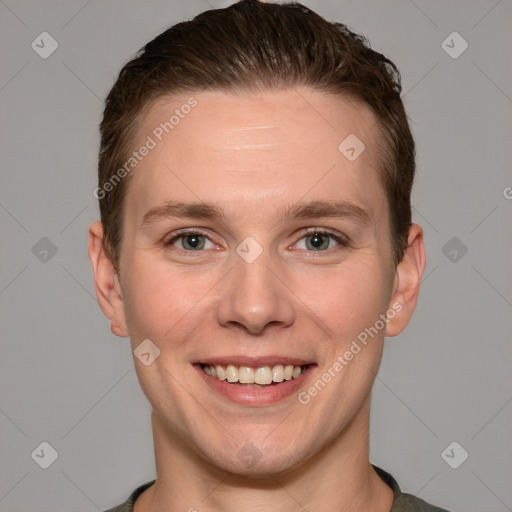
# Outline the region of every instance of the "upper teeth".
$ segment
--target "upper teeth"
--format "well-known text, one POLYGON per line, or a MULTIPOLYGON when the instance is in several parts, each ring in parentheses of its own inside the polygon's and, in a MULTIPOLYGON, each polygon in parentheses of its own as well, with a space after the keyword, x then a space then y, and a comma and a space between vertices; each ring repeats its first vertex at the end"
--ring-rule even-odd
POLYGON ((254 368, 243 366, 230 365, 202 365, 203 370, 209 375, 220 380, 226 380, 231 383, 245 383, 250 384, 252 383, 264 385, 274 382, 278 383, 284 380, 290 380, 293 378, 298 378, 302 373, 304 367, 300 366, 286 365, 265 366, 254 368))

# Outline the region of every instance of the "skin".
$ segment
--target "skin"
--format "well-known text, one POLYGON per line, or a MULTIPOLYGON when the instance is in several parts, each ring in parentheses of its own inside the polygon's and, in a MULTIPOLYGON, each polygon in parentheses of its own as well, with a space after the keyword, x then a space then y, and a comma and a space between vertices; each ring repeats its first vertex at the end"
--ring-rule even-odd
MULTIPOLYGON (((89 251, 100 308, 110 320, 113 334, 130 337, 133 350, 147 337, 160 348, 160 356, 148 366, 133 358, 140 384, 152 406, 152 421, 158 479, 136 502, 134 512, 179 510, 218 511, 294 511, 303 506, 306 510, 390 511, 393 493, 370 466, 368 445, 370 393, 381 359, 385 336, 396 336, 406 327, 415 307, 426 260, 421 226, 411 225, 405 257, 396 267, 393 263, 387 200, 377 171, 380 158, 376 150, 375 117, 365 106, 306 88, 256 94, 207 92, 193 94, 199 104, 135 167, 126 198, 119 276, 103 250, 102 223, 94 222, 89 229, 89 251), (267 406, 240 405, 211 390, 191 364, 202 359, 236 354, 293 356, 316 363, 300 389, 307 390, 349 347, 358 335, 396 304, 402 309, 308 404, 301 404, 295 394, 267 406), (370 217, 365 225, 352 218, 278 218, 287 206, 315 200, 347 200, 362 207, 370 217), (145 212, 170 200, 216 203, 227 212, 224 220, 167 218, 140 228, 145 212), (337 148, 349 134, 356 134, 367 148, 351 163, 337 148), (185 236, 165 248, 164 244, 181 228, 198 228, 204 248, 194 252, 185 236), (248 264, 235 250, 248 235, 254 238, 264 250, 256 260, 248 264), (320 251, 311 244, 315 227, 346 235, 349 240, 345 247, 324 234, 320 251), (250 467, 236 455, 246 445, 259 454, 257 462, 250 467)), ((186 96, 160 98, 142 119, 134 148, 141 146, 152 131, 187 100, 186 96)))

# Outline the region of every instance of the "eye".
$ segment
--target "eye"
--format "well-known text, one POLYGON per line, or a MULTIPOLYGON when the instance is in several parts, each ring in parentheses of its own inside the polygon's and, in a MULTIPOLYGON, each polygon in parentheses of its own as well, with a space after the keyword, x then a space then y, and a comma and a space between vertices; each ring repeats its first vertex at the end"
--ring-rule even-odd
POLYGON ((305 240, 305 250, 317 252, 325 252, 325 250, 333 248, 332 239, 339 245, 346 246, 348 241, 342 236, 324 229, 313 229, 303 234, 303 235, 297 244, 299 244, 301 240, 305 240))
POLYGON ((179 250, 188 252, 193 251, 200 251, 203 249, 213 248, 214 246, 213 242, 204 234, 200 232, 194 231, 181 231, 173 237, 165 242, 164 241, 164 246, 166 247, 174 245, 175 242, 179 242, 181 246, 175 247, 179 250), (207 241, 211 244, 208 248, 207 241))

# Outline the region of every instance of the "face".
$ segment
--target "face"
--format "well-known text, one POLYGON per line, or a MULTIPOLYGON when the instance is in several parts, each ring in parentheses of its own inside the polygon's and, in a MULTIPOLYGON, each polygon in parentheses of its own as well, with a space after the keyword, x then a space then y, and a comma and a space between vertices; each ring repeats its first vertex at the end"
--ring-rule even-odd
POLYGON ((280 471, 300 466, 333 442, 364 443, 367 429, 370 390, 379 365, 386 331, 393 336, 406 325, 411 311, 398 282, 398 272, 393 263, 387 200, 378 174, 379 156, 375 147, 375 118, 365 107, 341 98, 307 89, 252 94, 195 93, 196 107, 182 109, 188 97, 161 98, 142 119, 134 147, 139 148, 151 138, 155 144, 132 172, 124 206, 124 227, 120 261, 120 286, 114 285, 103 310, 118 323, 118 333, 130 335, 133 351, 146 339, 160 352, 148 366, 134 358, 139 381, 153 409, 153 420, 164 436, 192 452, 205 463, 243 474, 280 471), (167 134, 162 126, 178 108, 181 114, 167 134))

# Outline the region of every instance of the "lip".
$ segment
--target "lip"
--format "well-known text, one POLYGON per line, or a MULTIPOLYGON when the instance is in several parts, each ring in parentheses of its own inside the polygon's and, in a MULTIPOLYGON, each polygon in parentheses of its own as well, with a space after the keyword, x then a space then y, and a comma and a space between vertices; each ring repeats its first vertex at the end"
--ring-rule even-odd
MULTIPOLYGON (((300 377, 264 387, 244 387, 244 385, 232 384, 210 376, 204 372, 199 363, 193 365, 206 384, 215 392, 237 404, 251 406, 261 406, 273 404, 285 399, 292 395, 296 395, 299 390, 313 373, 317 365, 310 362, 308 367, 300 377)), ((260 366, 271 365, 267 362, 273 360, 270 358, 261 358, 268 364, 255 364, 254 358, 247 358, 245 363, 236 363, 245 358, 234 358, 229 360, 231 364, 237 364, 240 366, 260 366)), ((277 364, 289 361, 300 361, 295 359, 280 358, 277 364)), ((223 358, 215 359, 216 364, 230 364, 220 362, 223 358)), ((204 364, 215 364, 205 359, 204 364)), ((295 366, 303 366, 309 363, 300 364, 300 362, 295 366)), ((287 364, 295 364, 291 362, 287 364)))

